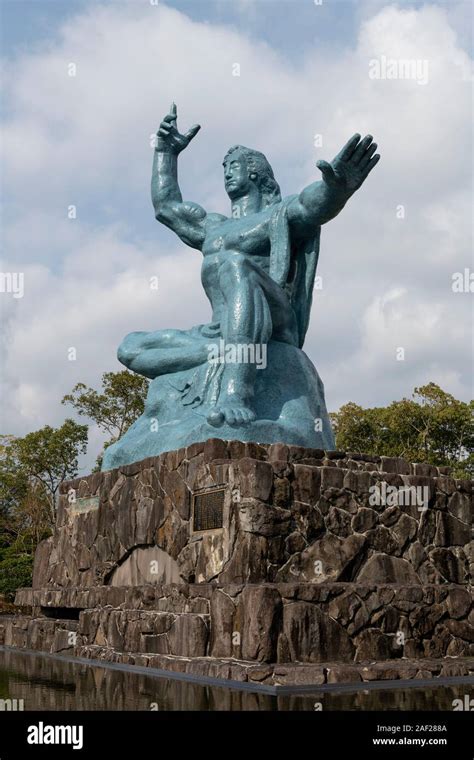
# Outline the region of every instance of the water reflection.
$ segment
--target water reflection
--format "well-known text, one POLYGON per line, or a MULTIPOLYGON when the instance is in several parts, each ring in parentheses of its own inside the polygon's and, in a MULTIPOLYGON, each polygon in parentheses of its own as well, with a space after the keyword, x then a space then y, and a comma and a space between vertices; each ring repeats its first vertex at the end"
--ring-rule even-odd
POLYGON ((184 710, 216 711, 221 710, 243 711, 254 710, 312 710, 319 709, 328 710, 452 710, 452 702, 470 690, 467 686, 440 686, 387 690, 358 691, 350 693, 321 692, 302 696, 277 696, 231 690, 227 688, 202 685, 56 660, 39 655, 0 650, 0 699, 24 699, 24 710, 146 710, 157 709, 161 711, 184 710))

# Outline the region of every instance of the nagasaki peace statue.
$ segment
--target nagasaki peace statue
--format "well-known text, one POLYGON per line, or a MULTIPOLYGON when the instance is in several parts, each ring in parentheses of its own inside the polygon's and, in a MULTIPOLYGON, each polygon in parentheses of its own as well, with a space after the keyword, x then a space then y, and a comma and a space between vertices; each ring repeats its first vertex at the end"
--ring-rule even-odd
POLYGON ((173 103, 158 130, 154 152, 151 190, 156 219, 171 229, 185 244, 203 253, 201 281, 212 308, 211 321, 186 330, 170 329, 129 333, 118 348, 118 358, 127 368, 151 380, 144 412, 120 439, 106 450, 101 469, 108 470, 211 438, 234 439, 245 442, 282 443, 313 448, 334 449, 334 441, 325 404, 324 387, 315 368, 302 349, 308 327, 319 251, 321 225, 337 216, 380 159, 371 136, 354 135, 331 162, 317 161, 323 178, 305 187, 300 193, 283 198, 271 166, 263 153, 237 144, 229 149, 223 160, 225 189, 231 201, 231 216, 208 212, 197 203, 183 200, 178 181, 178 156, 190 143, 201 127, 196 124, 183 134, 177 128, 177 108, 173 103))

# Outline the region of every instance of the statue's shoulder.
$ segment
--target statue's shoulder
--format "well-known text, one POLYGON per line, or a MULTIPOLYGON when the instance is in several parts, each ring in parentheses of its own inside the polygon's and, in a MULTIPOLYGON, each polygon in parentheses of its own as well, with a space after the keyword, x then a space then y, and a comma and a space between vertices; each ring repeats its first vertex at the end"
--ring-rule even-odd
POLYGON ((286 196, 280 201, 279 206, 282 207, 286 208, 287 206, 298 198, 299 194, 292 194, 287 196, 286 196))
POLYGON ((273 203, 269 208, 271 214, 276 215, 280 213, 285 211, 292 202, 298 198, 298 194, 293 194, 284 197, 273 203))

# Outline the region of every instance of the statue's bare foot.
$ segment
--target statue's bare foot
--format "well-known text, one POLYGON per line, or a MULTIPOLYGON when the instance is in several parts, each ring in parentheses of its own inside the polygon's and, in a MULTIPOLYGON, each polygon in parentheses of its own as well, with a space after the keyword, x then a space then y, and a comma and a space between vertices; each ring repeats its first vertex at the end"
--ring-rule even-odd
POLYGON ((208 423, 216 427, 220 427, 225 423, 235 427, 244 426, 255 420, 256 416, 255 412, 245 403, 240 399, 229 397, 225 402, 220 404, 208 415, 207 419, 208 423))

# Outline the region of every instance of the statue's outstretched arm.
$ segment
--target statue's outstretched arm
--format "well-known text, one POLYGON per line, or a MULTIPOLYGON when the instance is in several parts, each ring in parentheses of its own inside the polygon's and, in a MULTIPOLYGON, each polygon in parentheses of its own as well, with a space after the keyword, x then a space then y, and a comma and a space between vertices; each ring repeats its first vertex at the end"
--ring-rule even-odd
POLYGON ((288 206, 289 221, 303 234, 313 234, 315 226, 323 224, 336 216, 342 209, 350 197, 362 184, 380 158, 378 154, 374 155, 377 145, 373 143, 370 134, 361 140, 360 135, 356 133, 346 144, 336 157, 330 163, 321 160, 316 163, 323 175, 322 180, 311 184, 302 191, 288 206))
POLYGON ((200 249, 205 237, 205 225, 206 213, 204 209, 197 204, 183 201, 178 182, 177 171, 177 161, 179 153, 184 150, 200 129, 199 125, 192 126, 186 134, 180 134, 177 129, 177 113, 176 106, 173 102, 170 111, 161 123, 157 135, 157 142, 154 153, 151 187, 152 200, 156 219, 170 228, 189 246, 200 249))

